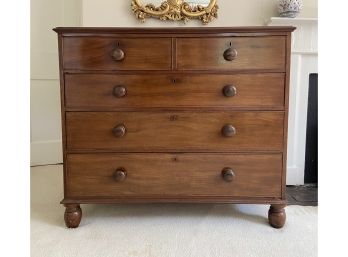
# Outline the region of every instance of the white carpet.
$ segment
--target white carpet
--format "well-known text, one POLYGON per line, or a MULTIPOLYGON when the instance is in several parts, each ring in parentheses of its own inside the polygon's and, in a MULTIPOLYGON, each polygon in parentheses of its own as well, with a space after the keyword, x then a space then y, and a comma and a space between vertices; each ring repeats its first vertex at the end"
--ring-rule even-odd
POLYGON ((254 257, 308 257, 317 256, 317 207, 290 206, 286 208, 287 212, 287 222, 283 229, 277 230, 270 227, 267 222, 268 205, 235 205, 191 204, 185 205, 175 204, 145 205, 82 205, 83 217, 79 229, 69 229, 65 228, 63 217, 64 208, 58 202, 63 198, 62 175, 62 165, 31 168, 31 257, 184 257, 188 256, 201 257, 254 257))

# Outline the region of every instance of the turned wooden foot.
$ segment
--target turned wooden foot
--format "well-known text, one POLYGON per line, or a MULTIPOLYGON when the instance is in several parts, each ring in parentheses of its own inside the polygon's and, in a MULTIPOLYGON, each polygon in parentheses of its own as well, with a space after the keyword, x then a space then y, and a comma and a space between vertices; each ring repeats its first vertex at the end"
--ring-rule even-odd
POLYGON ((271 205, 268 213, 268 217, 269 223, 272 227, 277 228, 282 228, 284 225, 286 220, 286 216, 285 209, 284 209, 286 205, 281 205, 273 204, 275 205, 271 205))
POLYGON ((81 219, 82 215, 82 211, 79 204, 64 204, 64 205, 66 208, 64 215, 64 217, 65 223, 68 228, 76 228, 79 226, 81 219))

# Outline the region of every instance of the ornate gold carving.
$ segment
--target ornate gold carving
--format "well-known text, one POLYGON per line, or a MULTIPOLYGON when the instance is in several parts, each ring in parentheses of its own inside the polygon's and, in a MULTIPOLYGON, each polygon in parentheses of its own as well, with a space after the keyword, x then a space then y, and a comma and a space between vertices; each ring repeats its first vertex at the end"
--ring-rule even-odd
POLYGON ((171 20, 178 21, 182 20, 186 23, 191 19, 200 19, 204 25, 208 24, 210 22, 215 18, 217 18, 218 5, 216 3, 217 0, 211 0, 208 6, 205 7, 198 5, 191 6, 186 2, 182 0, 170 0, 164 1, 161 5, 157 7, 152 4, 143 5, 140 0, 132 0, 131 6, 133 11, 137 18, 144 22, 149 17, 154 17, 158 18, 162 20, 171 20))

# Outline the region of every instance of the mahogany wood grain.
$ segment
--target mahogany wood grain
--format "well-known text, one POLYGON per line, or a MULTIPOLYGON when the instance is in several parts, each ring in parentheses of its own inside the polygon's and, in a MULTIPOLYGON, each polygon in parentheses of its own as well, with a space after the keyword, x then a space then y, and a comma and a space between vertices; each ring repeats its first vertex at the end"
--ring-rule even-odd
POLYGON ((283 132, 284 112, 224 112, 206 112, 202 113, 190 112, 66 112, 67 150, 95 150, 136 152, 167 151, 206 151, 210 152, 223 151, 237 151, 258 150, 279 151, 283 150, 283 132), (221 130, 227 124, 232 124, 236 131, 234 137, 226 137, 221 134, 221 130), (113 128, 119 124, 124 124, 126 132, 123 137, 114 137, 113 128))
POLYGON ((285 206, 287 205, 281 204, 272 204, 270 207, 268 214, 269 224, 273 227, 278 229, 283 227, 285 223, 286 219, 285 206))
POLYGON ((82 211, 79 204, 64 204, 64 205, 66 208, 64 215, 64 217, 65 223, 68 228, 76 228, 79 226, 82 216, 82 211))
POLYGON ((266 155, 200 154, 69 154, 67 162, 68 168, 68 179, 67 187, 68 197, 117 197, 128 196, 132 197, 141 196, 202 196, 207 195, 211 196, 252 197, 280 197, 281 193, 280 181, 281 177, 282 158, 281 154, 266 155), (221 173, 225 167, 232 167, 235 176, 232 182, 226 182, 221 173), (127 177, 122 181, 114 181, 114 172, 122 166, 127 172, 127 177))
POLYGON ((281 73, 257 74, 223 75, 215 75, 195 74, 183 75, 179 74, 153 75, 125 75, 97 74, 65 74, 65 99, 67 108, 82 108, 88 110, 130 108, 149 107, 155 108, 164 107, 222 107, 266 109, 273 108, 284 109, 284 93, 285 75, 281 73), (229 97, 225 96, 224 89, 227 86, 233 86, 236 90, 235 95, 229 97), (117 93, 123 97, 115 97, 115 88, 124 90, 117 93))
POLYGON ((63 53, 62 55, 63 49, 63 37, 60 33, 58 36, 58 42, 59 62, 59 75, 60 81, 59 79, 60 85, 60 101, 61 115, 60 113, 61 120, 61 124, 62 132, 61 130, 62 140, 62 147, 63 167, 63 172, 64 192, 64 198, 66 195, 66 186, 65 188, 66 178, 67 168, 65 164, 66 162, 66 154, 67 156, 66 147, 66 141, 65 120, 65 84, 64 79, 63 58, 63 53))
POLYGON ((56 31, 59 34, 66 36, 71 36, 76 37, 77 35, 82 36, 101 36, 106 34, 111 35, 125 35, 123 34, 132 35, 138 37, 143 35, 147 36, 152 34, 157 37, 161 37, 165 35, 171 35, 176 36, 182 34, 190 36, 199 35, 199 36, 204 35, 214 35, 212 36, 220 35, 241 33, 242 35, 251 34, 257 36, 268 34, 273 35, 277 34, 284 35, 295 30, 297 28, 290 26, 240 26, 236 27, 198 27, 164 28, 152 28, 120 27, 57 27, 52 30, 56 31))
POLYGON ((77 37, 69 38, 65 37, 63 41, 63 64, 65 69, 90 70, 167 70, 171 69, 171 38, 158 38, 154 39, 146 38, 142 38, 141 40, 132 38, 123 38, 77 37), (119 50, 118 56, 122 50, 124 57, 117 56, 121 60, 115 60, 115 50, 119 50))
POLYGON ((283 137, 284 135, 283 142, 284 142, 283 149, 283 161, 282 180, 282 198, 286 200, 286 185, 287 167, 287 163, 288 133, 289 111, 290 86, 290 79, 291 57, 291 46, 292 44, 291 33, 287 33, 286 48, 286 68, 285 89, 285 109, 284 130, 283 137))
POLYGON ((89 196, 85 197, 73 197, 65 198, 60 202, 63 204, 69 203, 92 204, 106 204, 129 203, 139 204, 148 203, 171 203, 194 204, 206 203, 221 204, 281 204, 286 205, 286 200, 278 197, 251 197, 245 196, 241 197, 221 196, 211 196, 207 195, 195 196, 190 195, 184 196, 164 196, 166 195, 158 196, 146 196, 146 197, 137 195, 139 196, 134 197, 124 196, 120 196, 116 198, 111 196, 109 197, 93 197, 89 196))
POLYGON ((227 70, 260 69, 277 69, 285 71, 286 63, 285 61, 286 51, 285 45, 286 37, 276 36, 278 37, 242 37, 208 38, 181 38, 177 39, 177 64, 178 70, 227 70), (232 46, 238 53, 237 56, 231 61, 226 60, 224 57, 224 52, 232 46))
POLYGON ((285 224, 285 208, 286 162, 291 44, 291 33, 295 27, 266 27, 182 28, 54 28, 58 34, 61 95, 64 173, 64 198, 62 202, 66 207, 65 220, 68 227, 78 227, 82 213, 79 204, 86 203, 242 203, 271 204, 269 219, 271 226, 279 228, 285 224), (223 137, 224 130, 230 136, 231 129, 223 130, 223 126, 236 128, 232 137, 223 137))

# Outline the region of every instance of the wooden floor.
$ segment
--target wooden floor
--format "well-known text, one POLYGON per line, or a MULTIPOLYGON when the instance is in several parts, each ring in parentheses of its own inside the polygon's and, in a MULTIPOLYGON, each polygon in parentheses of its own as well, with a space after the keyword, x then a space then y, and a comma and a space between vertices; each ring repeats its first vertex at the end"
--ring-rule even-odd
POLYGON ((287 197, 288 205, 292 205, 311 206, 318 206, 318 189, 317 185, 308 184, 310 185, 296 186, 287 186, 286 190, 287 194, 287 197))

